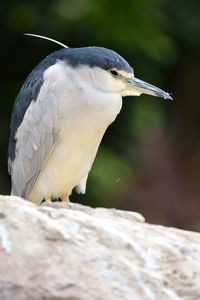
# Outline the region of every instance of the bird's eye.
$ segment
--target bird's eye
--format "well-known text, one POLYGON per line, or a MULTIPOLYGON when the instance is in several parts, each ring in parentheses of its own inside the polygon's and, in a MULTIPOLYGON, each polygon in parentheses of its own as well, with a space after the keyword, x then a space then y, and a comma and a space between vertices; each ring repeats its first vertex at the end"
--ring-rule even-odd
POLYGON ((115 77, 119 75, 117 71, 111 69, 111 70, 108 71, 115 77))

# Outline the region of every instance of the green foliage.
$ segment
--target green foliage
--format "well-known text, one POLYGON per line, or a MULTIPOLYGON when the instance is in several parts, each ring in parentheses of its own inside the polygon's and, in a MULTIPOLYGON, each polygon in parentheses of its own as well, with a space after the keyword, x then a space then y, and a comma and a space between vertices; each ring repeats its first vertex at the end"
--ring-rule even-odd
POLYGON ((108 201, 116 198, 117 195, 128 188, 128 186, 133 179, 133 176, 131 168, 125 160, 120 156, 110 149, 106 147, 100 147, 97 157, 91 171, 88 183, 89 183, 88 194, 92 199, 96 199, 97 203, 100 203, 105 206, 108 201))

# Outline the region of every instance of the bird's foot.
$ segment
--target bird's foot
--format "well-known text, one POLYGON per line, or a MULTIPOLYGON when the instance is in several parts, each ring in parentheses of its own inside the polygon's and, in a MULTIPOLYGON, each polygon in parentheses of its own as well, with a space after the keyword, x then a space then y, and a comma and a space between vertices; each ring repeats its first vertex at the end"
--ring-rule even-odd
POLYGON ((51 201, 51 197, 45 197, 45 202, 50 202, 51 201))
POLYGON ((64 202, 70 202, 68 194, 67 193, 62 195, 61 194, 60 199, 64 202))

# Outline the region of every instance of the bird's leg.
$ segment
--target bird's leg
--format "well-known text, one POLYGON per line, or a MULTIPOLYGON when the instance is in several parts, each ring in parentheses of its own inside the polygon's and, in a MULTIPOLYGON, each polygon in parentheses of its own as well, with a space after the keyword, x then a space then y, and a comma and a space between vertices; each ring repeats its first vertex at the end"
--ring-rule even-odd
POLYGON ((61 195, 60 198, 63 202, 70 202, 69 198, 68 193, 61 195))

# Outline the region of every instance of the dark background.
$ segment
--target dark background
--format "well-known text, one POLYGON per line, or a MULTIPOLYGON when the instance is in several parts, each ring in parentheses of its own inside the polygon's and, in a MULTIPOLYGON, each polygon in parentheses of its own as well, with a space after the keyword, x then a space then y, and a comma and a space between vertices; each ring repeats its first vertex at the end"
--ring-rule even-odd
POLYGON ((0 193, 5 194, 10 194, 10 181, 7 171, 7 151, 11 110, 17 94, 26 77, 37 63, 47 55, 61 47, 50 42, 21 35, 25 32, 41 34, 58 40, 71 47, 94 45, 102 46, 113 49, 123 56, 134 68, 137 77, 158 86, 166 91, 173 93, 173 102, 149 96, 132 97, 124 98, 123 109, 115 122, 110 126, 105 135, 89 177, 86 196, 73 195, 71 200, 94 206, 113 207, 137 211, 143 214, 147 221, 182 228, 200 231, 200 95, 200 1, 166 0, 131 0, 121 1, 103 0, 99 1, 91 0, 11 1, 0 1, 1 51, 0 55, 1 69, 0 73, 1 91, 0 124, 0 151, 1 155, 0 168, 0 193))

